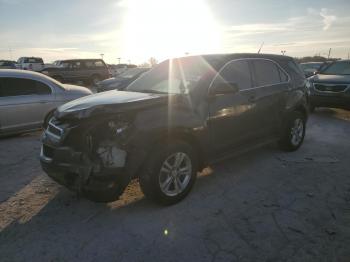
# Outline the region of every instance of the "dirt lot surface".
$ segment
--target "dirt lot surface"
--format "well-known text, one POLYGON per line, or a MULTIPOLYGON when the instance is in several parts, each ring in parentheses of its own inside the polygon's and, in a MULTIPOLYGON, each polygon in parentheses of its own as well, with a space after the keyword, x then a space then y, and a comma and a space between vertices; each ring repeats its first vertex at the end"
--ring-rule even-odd
POLYGON ((205 170, 200 176, 192 192, 183 202, 171 207, 160 207, 145 199, 136 182, 129 186, 121 200, 108 204, 97 204, 80 198, 50 180, 41 170, 38 159, 40 144, 40 133, 0 139, 0 261, 211 261, 350 261, 350 112, 324 109, 316 111, 310 118, 305 143, 299 151, 292 153, 281 152, 273 145, 224 162, 205 170))

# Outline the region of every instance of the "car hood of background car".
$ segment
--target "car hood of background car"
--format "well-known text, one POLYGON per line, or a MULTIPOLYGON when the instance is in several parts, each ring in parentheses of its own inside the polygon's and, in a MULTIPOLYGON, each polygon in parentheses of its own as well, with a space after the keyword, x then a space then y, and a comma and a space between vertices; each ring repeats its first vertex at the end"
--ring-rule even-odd
POLYGON ((140 109, 146 106, 153 106, 159 103, 167 101, 168 95, 166 94, 141 93, 137 92, 131 92, 117 91, 114 90, 106 92, 100 93, 85 97, 80 98, 67 103, 61 106, 56 110, 55 117, 58 118, 86 118, 95 115, 110 113, 116 113, 125 111, 133 109, 140 109))
POLYGON ((310 78, 312 81, 313 82, 318 83, 322 83, 339 84, 350 84, 350 75, 332 75, 318 74, 310 78))
POLYGON ((92 93, 89 89, 81 86, 72 85, 66 84, 62 84, 65 90, 69 92, 69 94, 74 95, 91 95, 92 93))

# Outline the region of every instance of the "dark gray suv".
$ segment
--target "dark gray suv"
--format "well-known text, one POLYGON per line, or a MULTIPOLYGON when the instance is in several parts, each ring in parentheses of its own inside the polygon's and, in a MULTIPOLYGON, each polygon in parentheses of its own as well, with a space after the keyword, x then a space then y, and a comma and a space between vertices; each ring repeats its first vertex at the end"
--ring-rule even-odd
POLYGON ((87 84, 96 84, 100 81, 111 77, 111 74, 105 62, 101 59, 74 59, 72 60, 62 60, 55 62, 55 67, 46 68, 41 71, 41 73, 45 74, 57 80, 62 83, 72 83, 81 81, 87 84))
POLYGON ((307 85, 310 91, 310 105, 312 110, 316 107, 334 107, 339 108, 350 109, 350 60, 339 60, 341 61, 336 61, 330 64, 321 71, 316 75, 308 79, 307 85))
POLYGON ((125 91, 108 91, 70 102, 60 107, 52 114, 42 137, 41 165, 47 174, 59 183, 96 201, 112 201, 118 198, 132 179, 138 178, 142 189, 146 196, 163 204, 173 204, 184 198, 190 191, 195 182, 197 173, 209 164, 237 153, 276 141, 286 150, 291 151, 298 149, 303 142, 308 114, 305 81, 304 75, 292 58, 285 56, 254 54, 223 54, 215 55, 191 56, 164 61, 129 85, 125 91))

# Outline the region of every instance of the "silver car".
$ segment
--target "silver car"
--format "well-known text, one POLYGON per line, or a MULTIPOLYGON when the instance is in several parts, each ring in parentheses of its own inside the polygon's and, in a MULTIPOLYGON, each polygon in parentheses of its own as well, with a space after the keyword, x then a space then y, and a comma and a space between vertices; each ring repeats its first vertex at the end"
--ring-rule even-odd
POLYGON ((32 130, 40 128, 44 120, 46 114, 50 112, 60 105, 72 100, 88 95, 93 94, 90 90, 86 88, 78 86, 62 84, 51 78, 42 74, 30 71, 12 69, 14 70, 0 69, 0 136, 32 130))

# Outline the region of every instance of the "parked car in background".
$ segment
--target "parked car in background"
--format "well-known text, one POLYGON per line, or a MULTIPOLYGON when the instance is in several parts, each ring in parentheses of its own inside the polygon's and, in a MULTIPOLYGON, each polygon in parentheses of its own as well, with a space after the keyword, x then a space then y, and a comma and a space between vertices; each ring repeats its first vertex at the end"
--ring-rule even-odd
POLYGON ((96 201, 112 201, 118 198, 133 178, 139 178, 141 189, 147 197, 163 204, 173 204, 184 198, 190 191, 196 179, 197 173, 209 164, 237 153, 276 141, 286 150, 291 151, 297 150, 303 142, 308 114, 304 75, 293 59, 287 56, 255 54, 223 54, 215 55, 191 56, 164 61, 136 80, 123 91, 109 91, 76 100, 63 105, 50 115, 49 124, 42 137, 41 165, 47 174, 59 183, 96 201))
POLYGON ((107 66, 109 67, 109 68, 111 72, 113 77, 117 76, 122 73, 128 70, 129 69, 138 67, 136 65, 132 64, 115 64, 117 65, 112 64, 107 66))
POLYGON ((21 70, 9 70, 5 69, 0 71, 0 135, 5 135, 27 131, 40 128, 44 121, 44 118, 47 113, 53 110, 58 106, 69 101, 91 94, 91 91, 86 88, 72 85, 64 85, 53 79, 39 73, 21 70))
POLYGON ((96 86, 97 92, 102 92, 112 90, 124 90, 128 85, 134 81, 139 77, 151 69, 149 68, 133 68, 127 70, 115 77, 111 78, 98 82, 96 86))
POLYGON ((306 77, 308 77, 312 76, 317 72, 319 71, 322 66, 323 66, 324 62, 310 62, 306 63, 300 63, 300 66, 304 73, 306 77))
POLYGON ((72 83, 80 81, 89 84, 96 84, 100 81, 110 77, 111 75, 110 71, 105 63, 102 59, 75 59, 71 60, 61 60, 55 62, 55 67, 50 67, 44 69, 40 72, 51 77, 62 83, 72 83))
POLYGON ((38 57, 22 57, 18 59, 17 64, 18 62, 18 67, 19 69, 35 71, 41 71, 44 67, 44 62, 42 58, 38 57))
POLYGON ((310 91, 310 106, 312 111, 316 107, 330 107, 350 109, 350 60, 340 60, 332 63, 327 66, 321 70, 318 74, 314 76, 309 78, 307 84, 310 91))
POLYGON ((0 60, 0 69, 14 69, 18 68, 16 67, 16 63, 15 61, 5 60, 0 60))

